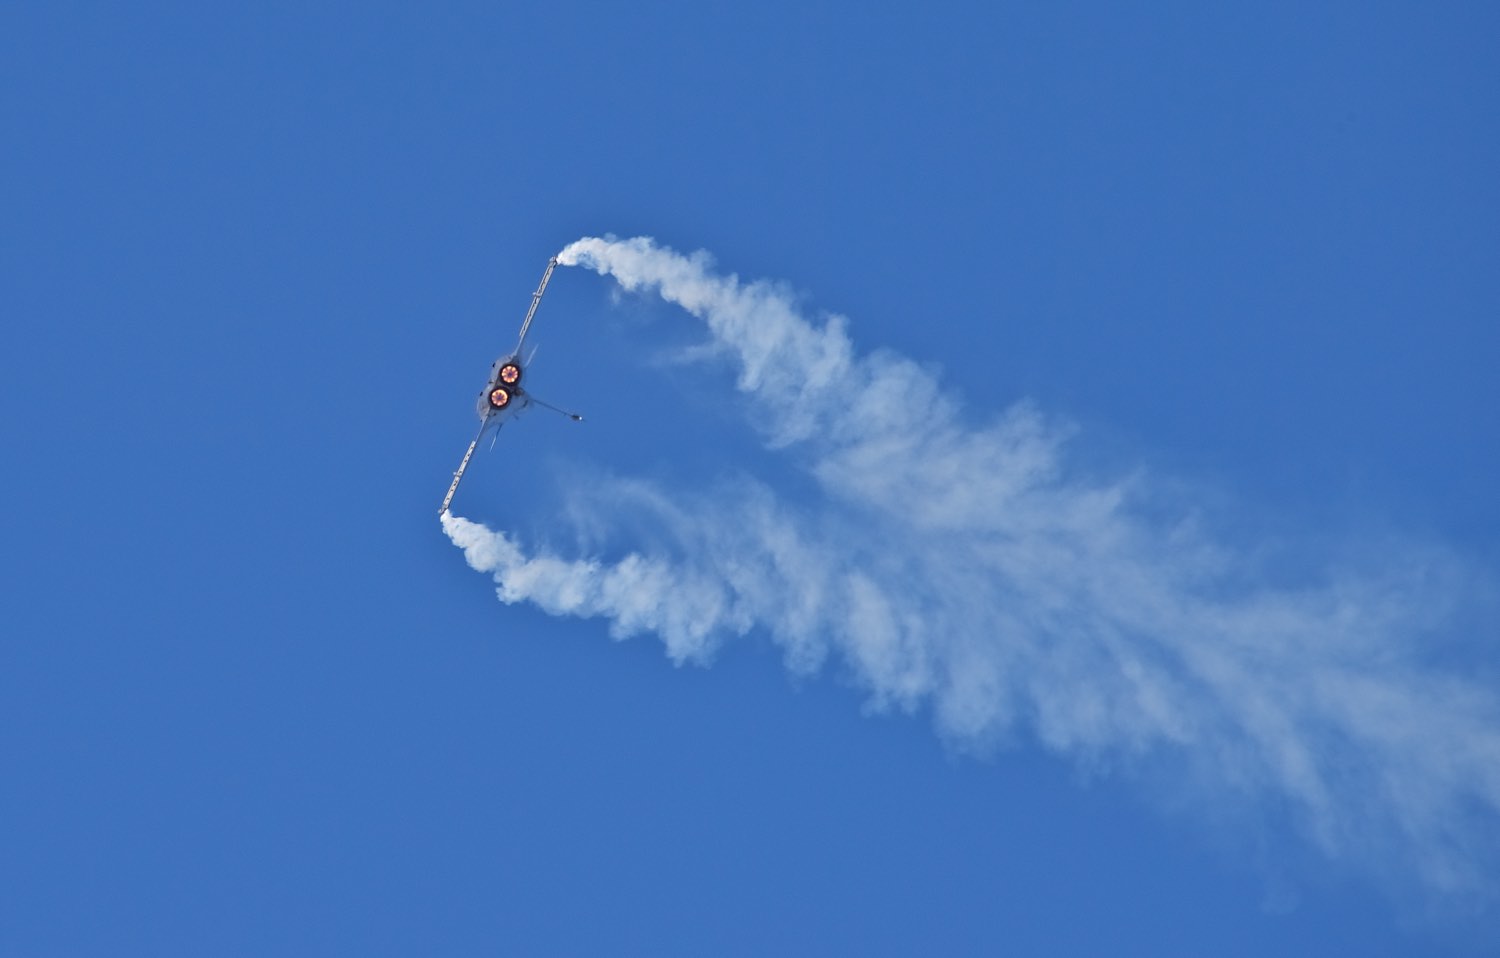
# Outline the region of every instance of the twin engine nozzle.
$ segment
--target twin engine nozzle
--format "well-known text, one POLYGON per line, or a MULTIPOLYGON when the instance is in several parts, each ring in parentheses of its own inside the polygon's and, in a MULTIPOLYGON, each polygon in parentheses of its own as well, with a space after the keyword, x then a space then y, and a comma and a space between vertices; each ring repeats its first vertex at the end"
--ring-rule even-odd
POLYGON ((518 385, 522 374, 522 369, 518 364, 511 362, 502 366, 499 372, 498 379, 503 385, 498 385, 489 392, 488 401, 491 408, 497 410, 506 408, 510 403, 514 395, 520 392, 518 385))

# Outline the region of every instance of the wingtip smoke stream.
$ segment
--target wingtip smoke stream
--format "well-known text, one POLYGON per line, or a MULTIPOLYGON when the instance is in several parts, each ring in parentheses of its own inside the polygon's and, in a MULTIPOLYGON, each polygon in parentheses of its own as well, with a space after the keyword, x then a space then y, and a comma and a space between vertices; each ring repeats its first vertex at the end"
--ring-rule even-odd
POLYGON ((1026 729, 1049 748, 1084 761, 1124 764, 1144 755, 1171 755, 1193 780, 1228 795, 1274 797, 1323 854, 1383 873, 1408 872, 1433 892, 1491 898, 1500 808, 1500 709, 1493 691, 1464 676, 1432 672, 1416 663, 1411 638, 1429 626, 1430 610, 1452 600, 1442 575, 1406 575, 1398 561, 1383 578, 1338 570, 1293 589, 1260 585, 1233 544, 1212 541, 1185 518, 1157 519, 1148 475, 1104 483, 1071 475, 1063 451, 1069 432, 1024 402, 982 425, 969 424, 932 376, 903 356, 856 353, 840 318, 809 323, 781 287, 716 274, 706 253, 685 256, 646 239, 583 238, 559 252, 559 263, 593 269, 628 291, 653 292, 699 319, 753 403, 770 454, 794 445, 822 494, 815 502, 791 502, 751 478, 707 492, 663 491, 641 482, 613 480, 578 496, 594 523, 607 527, 622 502, 657 528, 650 543, 627 544, 616 557, 531 554, 504 534, 459 517, 443 516, 444 529, 472 567, 493 576, 503 602, 531 602, 551 614, 606 618, 616 638, 653 631, 675 661, 708 661, 721 642, 757 629, 781 646, 791 669, 807 672, 837 660, 882 708, 929 709, 945 739, 977 747, 1026 729))

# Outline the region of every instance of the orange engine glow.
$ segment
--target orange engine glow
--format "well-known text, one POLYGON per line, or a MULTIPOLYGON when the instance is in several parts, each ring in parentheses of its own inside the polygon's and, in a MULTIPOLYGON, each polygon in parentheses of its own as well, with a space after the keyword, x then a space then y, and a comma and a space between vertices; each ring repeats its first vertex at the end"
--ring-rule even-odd
POLYGON ((501 409, 508 405, 511 398, 509 391, 503 388, 495 388, 489 395, 489 404, 496 409, 501 409))
POLYGON ((520 367, 514 364, 507 364, 500 369, 500 377, 501 381, 507 384, 515 384, 521 377, 521 371, 520 367))

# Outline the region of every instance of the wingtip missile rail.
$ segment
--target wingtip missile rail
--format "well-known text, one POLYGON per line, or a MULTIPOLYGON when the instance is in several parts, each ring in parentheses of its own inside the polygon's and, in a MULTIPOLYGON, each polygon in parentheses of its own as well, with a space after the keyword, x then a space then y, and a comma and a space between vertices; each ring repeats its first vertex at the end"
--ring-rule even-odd
POLYGON ((558 257, 554 256, 549 259, 546 269, 537 289, 532 296, 531 303, 522 325, 515 354, 520 356, 528 330, 553 272, 558 264, 558 257))
POLYGON ((480 431, 471 442, 463 458, 459 467, 455 472, 451 485, 444 498, 440 510, 440 517, 448 513, 451 502, 466 470, 483 432, 483 426, 480 431))

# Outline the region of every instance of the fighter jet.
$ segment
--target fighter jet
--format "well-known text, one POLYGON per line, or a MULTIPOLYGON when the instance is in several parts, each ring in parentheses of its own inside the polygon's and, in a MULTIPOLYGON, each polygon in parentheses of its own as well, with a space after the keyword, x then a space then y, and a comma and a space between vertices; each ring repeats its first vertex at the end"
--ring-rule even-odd
POLYGON ((447 513, 462 477, 478 444, 490 429, 497 431, 506 422, 533 404, 562 414, 574 421, 582 421, 582 416, 559 408, 539 399, 527 391, 522 385, 526 369, 535 353, 534 348, 530 356, 524 355, 527 334, 544 292, 558 261, 554 256, 549 261, 540 283, 533 295, 515 349, 495 360, 491 368, 487 384, 479 396, 476 409, 480 422, 480 428, 467 450, 440 507, 440 516, 447 513))

